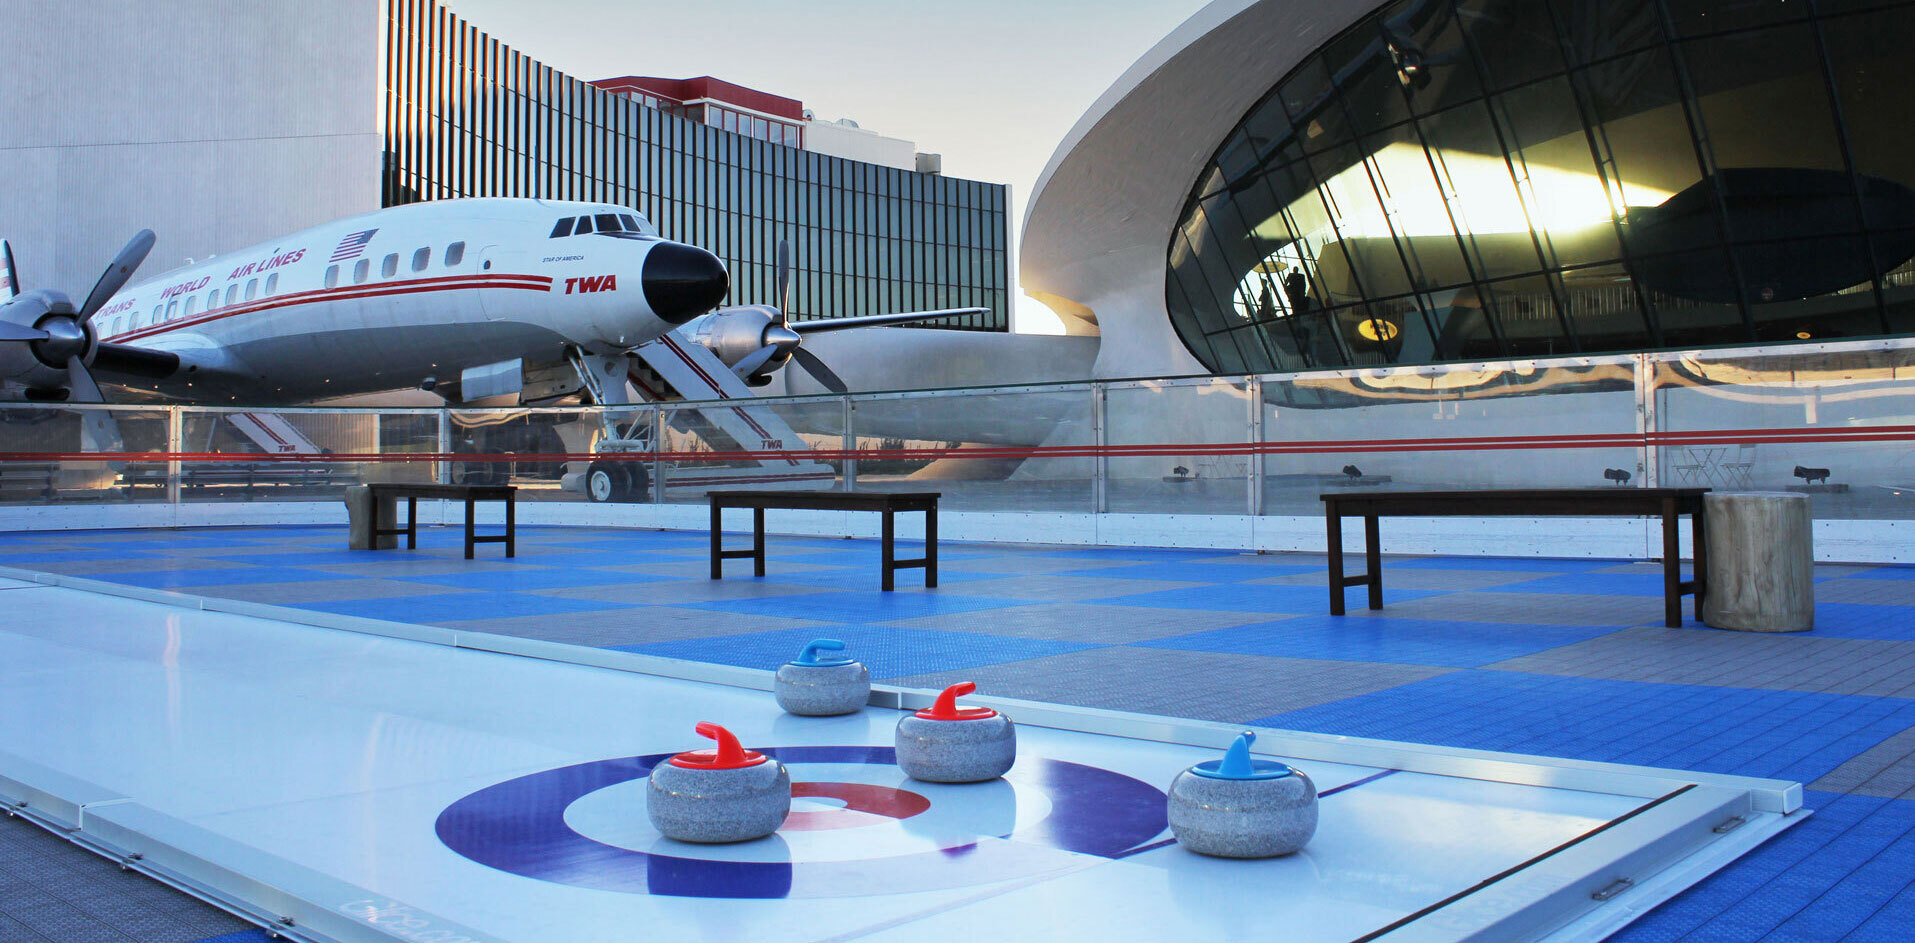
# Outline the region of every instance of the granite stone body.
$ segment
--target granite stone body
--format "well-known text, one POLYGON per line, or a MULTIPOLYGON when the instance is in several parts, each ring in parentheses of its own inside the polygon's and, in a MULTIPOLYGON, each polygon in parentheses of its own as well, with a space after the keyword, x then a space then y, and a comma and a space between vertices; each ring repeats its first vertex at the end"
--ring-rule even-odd
POLYGON ((1178 842, 1193 852, 1229 858, 1260 858, 1290 854, 1302 849, 1315 832, 1318 820, 1318 801, 1314 783, 1300 771, 1276 778, 1236 780, 1207 777, 1185 770, 1171 784, 1167 809, 1169 826, 1178 842))
POLYGON ((930 782, 953 783, 980 782, 1000 777, 1014 765, 1016 754, 1015 727, 1009 717, 999 713, 978 719, 934 720, 907 713, 899 720, 894 739, 898 766, 911 778, 930 782))
POLYGON ((756 765, 735 769, 689 769, 662 762, 651 771, 646 809, 652 826, 667 837, 684 842, 721 843, 745 841, 773 834, 782 824, 790 811, 791 781, 785 767, 774 759, 756 765))
POLYGON ((1713 628, 1766 632, 1806 631, 1814 628, 1814 594, 1811 501, 1809 495, 1789 492, 1713 492, 1703 495, 1706 557, 1706 594, 1697 616, 1713 628))
POLYGON ((777 670, 774 685, 775 698, 780 707, 791 714, 809 716, 827 716, 851 713, 862 709, 868 701, 871 688, 868 668, 861 662, 851 661, 840 664, 815 666, 786 663, 777 670))

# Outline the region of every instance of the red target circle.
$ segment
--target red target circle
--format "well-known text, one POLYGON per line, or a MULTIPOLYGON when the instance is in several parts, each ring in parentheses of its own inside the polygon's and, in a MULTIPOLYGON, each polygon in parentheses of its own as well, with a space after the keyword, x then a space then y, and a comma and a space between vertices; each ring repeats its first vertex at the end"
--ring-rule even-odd
POLYGON ((838 782, 793 782, 791 788, 792 798, 829 798, 843 801, 844 807, 835 809, 791 811, 780 830, 801 831, 816 831, 855 828, 914 817, 930 808, 931 800, 917 793, 878 785, 838 782))

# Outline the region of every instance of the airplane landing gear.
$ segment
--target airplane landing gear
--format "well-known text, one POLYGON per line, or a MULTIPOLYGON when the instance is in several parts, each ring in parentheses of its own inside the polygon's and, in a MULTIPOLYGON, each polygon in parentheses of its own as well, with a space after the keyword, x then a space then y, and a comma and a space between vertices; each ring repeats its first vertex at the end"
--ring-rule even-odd
POLYGON ((650 483, 648 470, 642 464, 601 462, 591 462, 584 479, 585 492, 592 503, 622 502, 641 502, 648 499, 650 483))

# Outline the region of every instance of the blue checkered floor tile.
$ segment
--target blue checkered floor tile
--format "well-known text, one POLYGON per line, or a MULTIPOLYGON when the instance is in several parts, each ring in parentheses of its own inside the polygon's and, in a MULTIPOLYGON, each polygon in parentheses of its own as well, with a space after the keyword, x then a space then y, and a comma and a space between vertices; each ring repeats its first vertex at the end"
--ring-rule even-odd
MULTIPOLYGON (((772 670, 816 637, 838 636, 882 679, 984 669, 1064 700, 1073 687, 1136 693, 1137 703, 1182 704, 1190 698, 1140 666, 1103 679, 1059 669, 1078 653, 1153 654, 1098 663, 1149 666, 1166 650, 1242 659, 1247 672, 1275 657, 1349 666, 1346 693, 1295 711, 1232 720, 1331 733, 1834 784, 1808 791, 1813 817, 1641 919, 1615 938, 1628 943, 1837 940, 1902 943, 1915 938, 1915 753, 1915 698, 1826 694, 1839 679, 1853 690, 1905 660, 1915 667, 1915 605, 1889 604, 1909 596, 1884 590, 1881 604, 1820 602, 1813 633, 1752 637, 1745 661, 1660 630, 1661 573, 1618 560, 1443 557, 1386 559, 1383 612, 1330 618, 1322 584, 1248 582, 1323 572, 1322 556, 1140 548, 1045 547, 944 542, 941 560, 977 564, 940 572, 941 583, 962 593, 923 588, 920 570, 899 571, 897 593, 878 593, 878 541, 775 536, 768 539, 768 578, 750 578, 748 562, 732 560, 722 584, 705 579, 705 532, 521 526, 516 560, 489 544, 464 562, 460 528, 425 527, 418 550, 347 551, 343 527, 291 526, 0 535, 0 566, 59 568, 121 583, 259 600, 297 582, 299 607, 381 619, 583 642, 653 655, 772 670), (1717 660, 1706 685, 1612 679, 1617 675, 1656 678, 1672 651, 1717 660), (1533 574, 1483 591, 1479 581, 1418 578, 1418 589, 1387 588, 1391 571, 1533 574), (1511 601, 1527 598, 1556 625, 1509 621, 1511 601), (631 585, 615 604, 564 594, 631 585), (368 599, 409 583, 419 594, 368 599), (1416 599, 1414 619, 1391 611, 1416 599), (1133 591, 1166 580, 1185 588, 1133 591), (1083 596, 1084 586, 1104 583, 1110 592, 1083 596), (666 621, 672 632, 643 641, 666 621), (419 564, 409 572, 375 564, 419 564), (174 558, 181 569, 153 571, 174 558)), ((1821 579, 1914 581, 1915 567, 1823 567, 1821 579)), ((1364 588, 1345 591, 1352 613, 1363 612, 1364 588)), ((899 541, 899 557, 921 555, 920 542, 899 541)), ((727 548, 748 546, 748 534, 727 533, 727 548)), ((255 930, 219 939, 221 943, 252 943, 255 930)))

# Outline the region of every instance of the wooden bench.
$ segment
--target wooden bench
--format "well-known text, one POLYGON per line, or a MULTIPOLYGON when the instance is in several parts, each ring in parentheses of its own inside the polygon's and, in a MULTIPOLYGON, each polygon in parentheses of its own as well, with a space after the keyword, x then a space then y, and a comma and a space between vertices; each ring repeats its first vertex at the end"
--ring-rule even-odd
POLYGON ((475 543, 505 543, 507 559, 515 556, 515 487, 500 485, 464 485, 373 483, 367 485, 370 490, 374 516, 372 545, 376 549, 379 537, 405 535, 408 549, 416 548, 417 499, 464 500, 465 506, 464 557, 473 560, 475 543), (502 500, 505 504, 505 532, 501 535, 476 536, 475 531, 475 503, 488 500, 502 500), (377 518, 383 498, 406 498, 407 519, 404 527, 386 527, 377 518))
POLYGON ((1682 626, 1681 595, 1694 594, 1699 612, 1706 595, 1706 563, 1702 496, 1708 488, 1640 488, 1614 487, 1602 488, 1408 492, 1327 493, 1320 496, 1325 505, 1328 545, 1330 614, 1345 615, 1344 587, 1359 585, 1368 586, 1368 609, 1382 609, 1378 518, 1385 516, 1459 516, 1584 517, 1607 516, 1658 517, 1662 519, 1665 625, 1672 627, 1682 626), (1344 516, 1364 517, 1366 574, 1344 576, 1342 522, 1344 516), (1687 513, 1692 523, 1693 581, 1680 580, 1679 519, 1687 513))
POLYGON ((801 510, 846 510, 882 512, 882 591, 893 591, 895 569, 924 568, 926 588, 937 587, 937 503, 940 493, 856 493, 769 491, 726 491, 709 493, 711 529, 710 534, 711 579, 723 579, 722 567, 724 559, 754 559, 754 576, 765 576, 765 510, 769 508, 801 510), (921 511, 925 513, 925 550, 923 558, 899 560, 894 556, 895 512, 921 511), (722 511, 727 508, 749 508, 753 510, 753 544, 750 550, 723 550, 722 545, 722 511))

